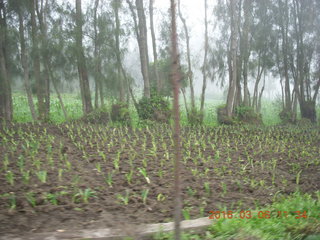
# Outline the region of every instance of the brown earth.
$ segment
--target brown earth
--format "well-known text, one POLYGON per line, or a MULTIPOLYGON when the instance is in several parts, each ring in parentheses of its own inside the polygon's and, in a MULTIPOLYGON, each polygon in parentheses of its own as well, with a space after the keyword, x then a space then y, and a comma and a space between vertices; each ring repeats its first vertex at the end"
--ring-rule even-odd
MULTIPOLYGON (((126 127, 116 128, 91 124, 71 123, 61 125, 17 124, 4 126, 0 132, 0 234, 9 233, 21 235, 25 232, 46 232, 64 229, 81 229, 115 227, 127 227, 140 223, 158 223, 172 220, 173 206, 173 149, 170 128, 166 125, 158 125, 140 130, 126 127), (87 202, 81 197, 87 188, 94 192, 87 202), (139 168, 146 168, 150 183, 139 173, 139 168), (120 193, 123 197, 128 193, 130 197, 127 206, 120 199, 120 193), (47 172, 46 182, 40 182, 39 174, 47 172), (149 190, 146 202, 143 202, 142 191, 149 190), (113 170, 112 187, 106 180, 113 170), (29 170, 30 181, 23 178, 29 170), (119 157, 119 169, 113 162, 119 157), (13 184, 10 184, 10 173, 14 176, 13 184), (131 170, 133 180, 127 181, 131 170)), ((273 201, 277 196, 289 194, 297 190, 312 193, 320 189, 320 128, 268 127, 269 128, 224 126, 215 128, 203 127, 186 127, 182 129, 183 149, 183 163, 181 168, 183 195, 183 208, 190 213, 191 218, 209 216, 209 211, 225 208, 229 210, 246 210, 260 207, 273 201)))

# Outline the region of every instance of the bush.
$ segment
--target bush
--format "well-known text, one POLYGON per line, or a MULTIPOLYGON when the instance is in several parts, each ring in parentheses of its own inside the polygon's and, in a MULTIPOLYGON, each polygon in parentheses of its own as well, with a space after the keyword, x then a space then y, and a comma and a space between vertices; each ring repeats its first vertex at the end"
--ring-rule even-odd
POLYGON ((88 114, 87 114, 76 120, 74 120, 74 122, 78 122, 94 124, 104 124, 108 122, 109 122, 110 118, 107 109, 102 107, 103 108, 96 109, 88 114))
POLYGON ((227 112, 226 105, 221 105, 217 107, 217 115, 219 124, 233 125, 238 124, 250 124, 261 125, 262 123, 262 117, 260 113, 256 113, 252 107, 246 106, 240 106, 236 107, 235 112, 232 117, 228 117, 227 112))
POLYGON ((244 106, 240 105, 241 106, 236 107, 235 112, 237 119, 240 123, 244 123, 255 124, 259 125, 262 124, 262 117, 260 113, 256 113, 253 108, 248 106, 244 106))
POLYGON ((203 122, 203 117, 204 119, 203 113, 199 111, 194 108, 192 109, 191 110, 191 111, 188 116, 188 122, 192 125, 201 125, 203 122))
POLYGON ((231 125, 235 123, 234 119, 232 117, 228 117, 227 114, 227 112, 226 105, 224 104, 217 107, 217 119, 219 124, 222 124, 231 125))
POLYGON ((287 123, 295 124, 296 122, 295 113, 294 115, 293 111, 283 110, 279 113, 280 120, 281 118, 282 123, 286 124, 287 123))
POLYGON ((171 111, 169 106, 169 102, 164 99, 163 97, 156 94, 153 94, 150 98, 144 97, 139 101, 138 106, 138 114, 140 119, 143 120, 151 120, 159 122, 168 122, 171 116, 171 111))
POLYGON ((129 124, 131 123, 131 119, 128 106, 126 103, 118 102, 120 103, 114 104, 112 105, 111 114, 111 120, 114 122, 119 122, 127 124, 129 124))

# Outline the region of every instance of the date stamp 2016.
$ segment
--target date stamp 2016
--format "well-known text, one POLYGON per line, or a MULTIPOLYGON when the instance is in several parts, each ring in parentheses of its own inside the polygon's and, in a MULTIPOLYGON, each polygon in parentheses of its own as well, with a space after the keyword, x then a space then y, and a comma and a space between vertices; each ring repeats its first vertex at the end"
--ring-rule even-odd
POLYGON ((308 218, 307 212, 305 211, 256 211, 252 211, 248 210, 246 211, 235 212, 233 211, 209 211, 210 215, 209 214, 209 219, 247 219, 256 218, 261 219, 280 218, 289 218, 287 217, 292 216, 296 219, 304 219, 308 218))

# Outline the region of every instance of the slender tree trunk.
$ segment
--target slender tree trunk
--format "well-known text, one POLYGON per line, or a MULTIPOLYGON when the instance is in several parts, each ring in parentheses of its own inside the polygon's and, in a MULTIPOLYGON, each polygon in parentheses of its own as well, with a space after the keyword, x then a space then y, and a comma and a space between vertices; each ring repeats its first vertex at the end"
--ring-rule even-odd
POLYGON ((29 67, 27 59, 26 48, 25 44, 24 27, 21 5, 18 9, 19 27, 20 46, 21 52, 21 62, 23 70, 24 86, 27 95, 28 103, 33 121, 37 121, 37 117, 35 107, 31 90, 30 86, 29 71, 29 67))
POLYGON ((117 66, 117 74, 119 85, 119 93, 120 99, 119 97, 120 102, 125 102, 125 96, 124 81, 122 76, 121 75, 121 64, 122 66, 120 51, 120 24, 119 17, 118 13, 121 2, 118 0, 114 2, 115 19, 116 25, 116 32, 115 36, 116 44, 116 48, 117 66))
POLYGON ((157 51, 156 40, 154 28, 153 11, 153 6, 154 0, 149 0, 149 9, 150 21, 150 25, 152 41, 153 50, 154 64, 154 73, 156 78, 156 82, 157 92, 161 92, 162 87, 162 83, 161 83, 158 70, 158 66, 157 51))
POLYGON ((33 70, 37 88, 38 108, 38 116, 41 121, 44 121, 46 118, 46 112, 45 93, 46 89, 45 88, 45 84, 42 80, 41 76, 40 63, 40 58, 39 47, 38 36, 39 38, 38 32, 38 28, 36 20, 36 6, 37 0, 31 0, 31 18, 32 32, 33 54, 34 54, 33 59, 33 70))
POLYGON ((181 90, 183 96, 185 108, 186 110, 187 117, 189 120, 189 111, 186 98, 185 88, 182 87, 181 90))
POLYGON ((63 100, 57 85, 56 80, 53 74, 52 69, 50 62, 49 61, 49 65, 48 67, 50 78, 52 82, 54 89, 58 97, 60 105, 64 115, 66 121, 68 119, 68 115, 64 105, 63 100))
POLYGON ((236 14, 236 9, 235 3, 236 5, 237 0, 231 0, 230 3, 230 7, 231 29, 231 50, 230 48, 231 54, 231 65, 230 63, 231 71, 230 69, 231 76, 229 77, 230 81, 229 89, 228 93, 227 102, 227 116, 231 118, 233 114, 236 97, 237 79, 237 45, 238 31, 237 24, 235 20, 236 14))
POLYGON ((244 97, 243 102, 244 106, 249 106, 249 102, 250 102, 249 98, 248 79, 248 63, 250 55, 249 39, 249 35, 251 22, 250 16, 252 9, 252 1, 250 0, 244 0, 243 8, 244 14, 244 24, 242 36, 241 47, 241 54, 243 62, 243 66, 242 70, 243 74, 244 94, 244 97))
POLYGON ((176 17, 176 7, 175 0, 171 0, 171 31, 172 37, 171 35, 172 47, 172 78, 173 92, 174 100, 173 98, 174 116, 174 134, 173 132, 175 147, 174 175, 175 183, 174 181, 175 203, 174 219, 175 223, 175 239, 180 240, 180 235, 181 210, 182 206, 181 193, 180 165, 181 157, 181 151, 180 128, 180 123, 179 100, 179 90, 180 86, 179 83, 180 77, 179 66, 178 47, 177 40, 176 17))
POLYGON ((190 39, 188 30, 187 26, 186 21, 181 12, 180 4, 180 0, 178 0, 178 14, 180 19, 183 24, 183 28, 186 36, 187 54, 188 72, 187 77, 188 75, 190 88, 191 104, 192 110, 195 110, 195 99, 193 81, 193 75, 191 62, 190 43, 190 39))
POLYGON ((91 96, 88 75, 84 53, 83 47, 82 44, 82 26, 83 24, 81 8, 81 0, 76 0, 76 47, 78 70, 81 89, 81 93, 83 101, 82 104, 83 104, 84 114, 87 114, 91 112, 93 108, 92 109, 91 96))
POLYGON ((208 46, 208 29, 207 10, 207 0, 204 0, 205 16, 205 36, 204 53, 204 57, 202 69, 203 79, 203 83, 201 97, 201 101, 200 110, 202 119, 203 121, 204 114, 204 110, 205 94, 207 83, 207 64, 208 46))
POLYGON ((47 29, 46 18, 46 13, 48 10, 48 0, 46 0, 45 4, 44 5, 43 0, 41 0, 40 5, 40 9, 39 11, 38 0, 36 0, 36 4, 35 4, 37 16, 38 16, 40 32, 41 32, 41 44, 42 50, 41 52, 42 60, 44 67, 44 72, 45 72, 42 82, 43 80, 44 87, 43 85, 44 103, 45 105, 44 120, 48 120, 49 119, 50 109, 50 73, 51 69, 49 69, 50 54, 47 53, 49 52, 48 45, 47 29))
POLYGON ((8 121, 12 121, 13 117, 12 96, 11 89, 11 85, 9 77, 7 57, 6 50, 7 41, 6 36, 7 36, 6 13, 5 5, 3 0, 0 0, 0 120, 3 119, 8 121))
POLYGON ((94 19, 93 23, 94 27, 94 55, 95 71, 94 75, 95 83, 95 108, 98 108, 99 106, 98 99, 99 101, 99 72, 98 61, 99 57, 98 45, 98 41, 97 22, 97 12, 99 4, 99 0, 95 0, 94 11, 94 19))
POLYGON ((284 68, 285 88, 284 86, 285 100, 285 111, 290 112, 291 112, 292 108, 291 94, 289 77, 288 56, 288 24, 289 20, 288 7, 288 0, 285 0, 284 7, 282 1, 283 0, 278 0, 278 5, 280 13, 279 12, 280 18, 280 24, 282 39, 282 53, 284 68))
POLYGON ((144 82, 144 96, 148 98, 150 98, 150 86, 149 71, 148 50, 147 37, 147 33, 146 20, 144 11, 143 0, 136 0, 136 4, 138 16, 138 20, 139 38, 138 40, 140 43, 141 66, 142 74, 144 82))

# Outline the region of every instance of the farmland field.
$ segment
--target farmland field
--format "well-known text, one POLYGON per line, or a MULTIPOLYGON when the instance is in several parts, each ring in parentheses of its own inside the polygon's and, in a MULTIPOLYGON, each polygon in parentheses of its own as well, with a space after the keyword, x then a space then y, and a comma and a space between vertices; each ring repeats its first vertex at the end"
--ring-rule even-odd
MULTIPOLYGON (((58 229, 77 229, 128 226, 139 223, 151 223, 172 221, 173 201, 173 140, 169 125, 156 124, 142 128, 83 123, 78 121, 59 124, 15 124, 3 125, 0 131, 0 157, 1 161, 0 182, 0 215, 1 221, 0 232, 12 233, 56 231, 58 229)), ((209 216, 209 211, 220 209, 237 210, 247 210, 261 207, 272 202, 281 196, 286 196, 297 191, 313 194, 320 189, 320 129, 314 126, 308 127, 279 126, 259 127, 242 126, 196 127, 186 127, 182 128, 182 142, 183 155, 182 166, 183 214, 185 219, 209 216)))

